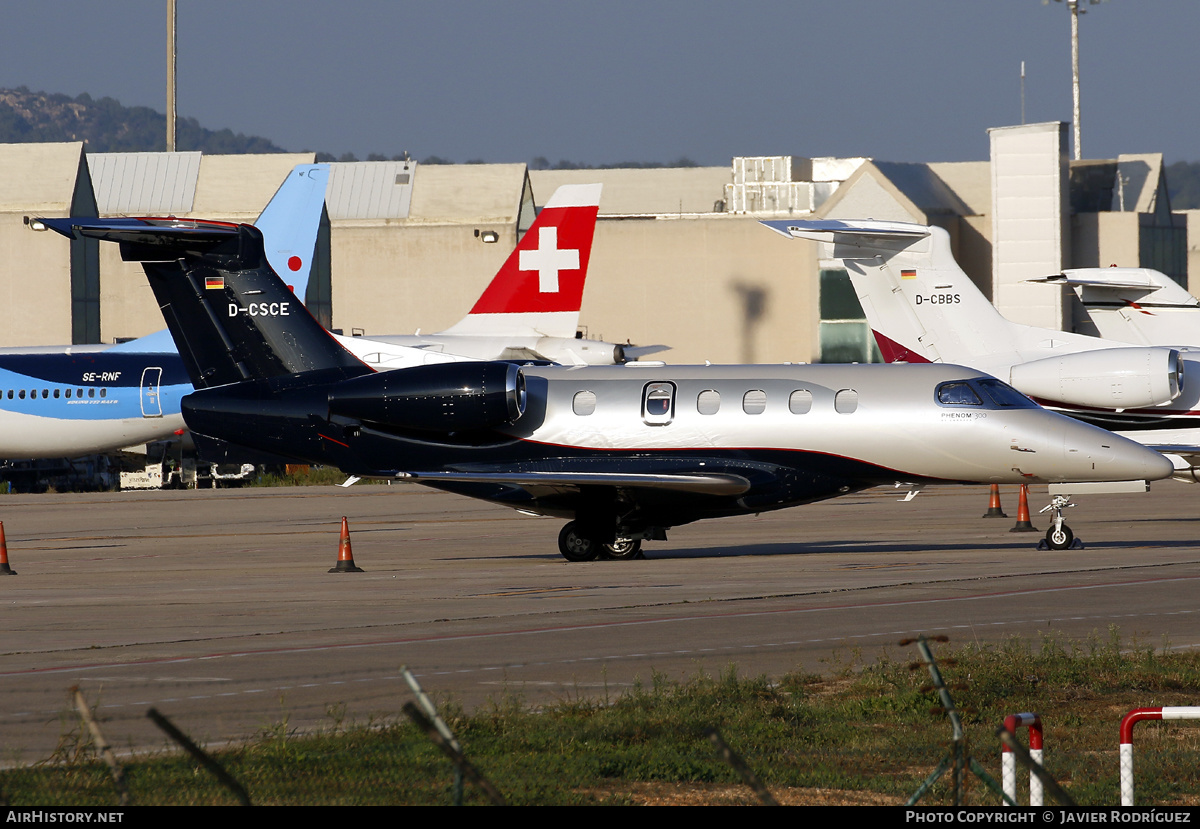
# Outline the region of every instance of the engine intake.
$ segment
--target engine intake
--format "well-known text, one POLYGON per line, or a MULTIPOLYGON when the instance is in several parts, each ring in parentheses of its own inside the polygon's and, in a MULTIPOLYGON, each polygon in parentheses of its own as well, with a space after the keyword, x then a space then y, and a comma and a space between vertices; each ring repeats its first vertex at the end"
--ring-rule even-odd
POLYGON ((526 400, 525 378, 516 364, 497 362, 460 362, 416 367, 361 376, 337 384, 328 394, 329 416, 338 416, 405 429, 443 433, 496 428, 514 423, 524 412, 526 400))
POLYGON ((1063 355, 1016 365, 1011 369, 1010 382, 1017 389, 1030 396, 1056 402, 1091 407, 1115 409, 1143 408, 1165 405, 1179 396, 1183 388, 1183 361, 1178 350, 1161 347, 1129 347, 1096 350, 1063 355))

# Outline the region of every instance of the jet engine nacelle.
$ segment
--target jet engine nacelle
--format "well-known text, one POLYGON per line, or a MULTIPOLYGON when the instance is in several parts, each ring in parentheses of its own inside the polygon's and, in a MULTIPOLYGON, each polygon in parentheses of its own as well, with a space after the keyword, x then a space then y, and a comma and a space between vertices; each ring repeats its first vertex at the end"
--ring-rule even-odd
POLYGON ((1183 365, 1180 353, 1174 349, 1159 347, 1128 347, 1097 350, 1068 354, 1015 365, 1011 368, 1010 384, 1031 397, 1067 404, 1114 409, 1145 408, 1167 404, 1180 395, 1183 385, 1183 365))
POLYGON ((623 346, 612 343, 575 338, 542 337, 537 343, 536 351, 546 359, 564 365, 611 365, 625 363, 626 359, 623 346))
POLYGON ((405 429, 444 433, 495 428, 510 424, 524 413, 526 398, 525 380, 517 364, 502 362, 462 362, 424 366, 376 373, 343 381, 332 388, 328 395, 329 416, 338 416, 405 429))

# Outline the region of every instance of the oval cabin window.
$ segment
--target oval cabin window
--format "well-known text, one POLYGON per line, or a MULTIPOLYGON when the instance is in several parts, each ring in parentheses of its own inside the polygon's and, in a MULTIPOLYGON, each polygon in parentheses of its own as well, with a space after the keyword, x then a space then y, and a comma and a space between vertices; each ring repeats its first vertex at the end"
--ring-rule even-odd
POLYGON ((760 414, 764 411, 766 406, 766 393, 762 390, 752 390, 745 393, 743 400, 743 409, 745 413, 754 415, 760 414))
POLYGON ((837 392, 835 396, 834 403, 835 411, 839 413, 846 414, 854 413, 858 406, 858 391, 851 389, 842 389, 837 392))
POLYGON ((594 392, 588 391, 580 391, 575 394, 573 400, 573 410, 574 414, 582 416, 590 415, 595 411, 596 405, 596 396, 594 392))
POLYGON ((792 392, 789 398, 789 411, 793 414, 806 414, 811 410, 813 397, 811 391, 807 390, 797 390, 792 392))
POLYGON ((714 415, 719 411, 721 398, 719 392, 712 390, 705 390, 698 395, 697 402, 697 410, 700 415, 714 415))
POLYGON ((673 407, 675 388, 673 383, 667 382, 648 383, 644 388, 643 397, 643 420, 649 425, 664 425, 670 423, 673 417, 673 407))

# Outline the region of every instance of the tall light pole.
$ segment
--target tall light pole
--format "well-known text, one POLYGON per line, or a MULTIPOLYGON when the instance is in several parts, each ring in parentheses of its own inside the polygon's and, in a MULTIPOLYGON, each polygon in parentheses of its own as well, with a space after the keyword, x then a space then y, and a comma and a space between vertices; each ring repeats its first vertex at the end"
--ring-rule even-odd
MULTIPOLYGON (((1085 0, 1065 0, 1071 13, 1072 76, 1073 96, 1073 122, 1074 160, 1081 160, 1081 128, 1080 95, 1079 48, 1079 15, 1086 12, 1085 0)), ((1097 5, 1102 0, 1086 0, 1089 5, 1097 5)), ((1048 1, 1043 0, 1044 4, 1048 1)))
POLYGON ((174 152, 176 148, 176 0, 167 0, 167 115, 166 152, 174 152))

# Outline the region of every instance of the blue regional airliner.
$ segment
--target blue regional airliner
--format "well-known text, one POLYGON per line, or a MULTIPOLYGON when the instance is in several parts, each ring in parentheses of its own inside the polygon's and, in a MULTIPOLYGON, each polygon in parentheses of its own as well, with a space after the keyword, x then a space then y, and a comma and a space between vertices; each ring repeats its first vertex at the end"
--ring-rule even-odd
MULTIPOLYGON (((166 330, 113 347, 79 346, 0 350, 0 458, 12 460, 69 457, 113 451, 178 435, 185 429, 180 410, 180 398, 193 391, 186 369, 166 330)), ((297 296, 304 297, 329 174, 328 165, 299 165, 288 176, 255 224, 264 233, 268 259, 279 273, 286 273, 297 296)))

